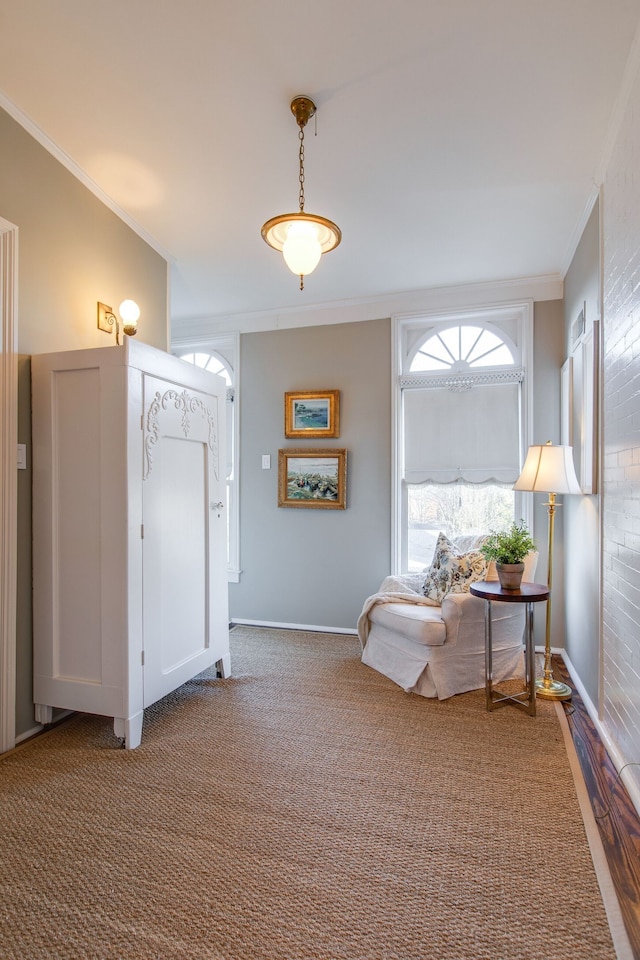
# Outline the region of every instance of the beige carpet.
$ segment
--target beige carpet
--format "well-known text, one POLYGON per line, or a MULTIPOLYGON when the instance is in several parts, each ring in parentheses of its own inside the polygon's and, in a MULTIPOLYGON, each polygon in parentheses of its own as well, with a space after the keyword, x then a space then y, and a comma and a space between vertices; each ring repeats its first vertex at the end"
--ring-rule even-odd
POLYGON ((146 712, 142 744, 136 751, 120 750, 109 720, 80 715, 0 761, 0 956, 5 960, 104 958, 258 960, 551 960, 609 960, 615 956, 554 705, 541 703, 536 720, 511 706, 487 714, 481 691, 438 702, 407 695, 359 661, 359 645, 354 637, 238 627, 231 632, 233 678, 223 682, 203 675, 146 712))

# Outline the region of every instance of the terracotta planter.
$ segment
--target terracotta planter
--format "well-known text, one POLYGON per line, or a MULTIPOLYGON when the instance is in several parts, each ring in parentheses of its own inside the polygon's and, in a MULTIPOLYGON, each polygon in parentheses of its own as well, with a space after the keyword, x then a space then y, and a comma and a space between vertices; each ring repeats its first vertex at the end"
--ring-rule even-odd
POLYGON ((524 562, 514 564, 508 564, 496 563, 496 568, 500 584, 503 589, 510 589, 515 590, 520 588, 521 583, 524 570, 524 562))

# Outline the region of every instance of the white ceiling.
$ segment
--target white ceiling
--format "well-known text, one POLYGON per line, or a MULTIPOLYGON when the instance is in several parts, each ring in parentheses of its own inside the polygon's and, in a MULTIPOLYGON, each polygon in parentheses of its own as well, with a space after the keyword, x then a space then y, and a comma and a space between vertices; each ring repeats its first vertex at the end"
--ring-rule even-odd
POLYGON ((639 0, 215 0, 0 0, 0 93, 30 124, 34 124, 172 260, 172 320, 180 322, 378 296, 456 284, 564 274, 593 191, 640 13, 639 0), (325 257, 300 293, 297 280, 259 236, 263 220, 298 208, 297 128, 288 103, 297 94, 309 94, 317 104, 317 138, 312 120, 306 131, 306 209, 334 220, 343 229, 343 244, 325 257))

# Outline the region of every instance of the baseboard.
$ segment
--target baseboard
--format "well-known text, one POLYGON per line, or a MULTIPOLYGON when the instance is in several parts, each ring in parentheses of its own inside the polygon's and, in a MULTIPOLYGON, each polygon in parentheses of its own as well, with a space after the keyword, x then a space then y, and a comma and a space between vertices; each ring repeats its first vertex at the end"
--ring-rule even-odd
POLYGON ((593 703, 568 655, 563 650, 561 654, 572 681, 579 694, 616 770, 620 777, 639 816, 640 816, 640 789, 636 782, 624 768, 630 761, 621 754, 598 715, 598 711, 593 703))
POLYGON ((617 960, 633 960, 634 954, 630 944, 599 830, 594 815, 578 757, 565 713, 561 703, 555 700, 554 706, 561 728, 568 758, 576 789, 577 797, 581 812, 592 859, 611 933, 617 960))
MULTIPOLYGON (((32 739, 36 737, 44 736, 53 730, 59 724, 74 714, 77 711, 60 709, 56 711, 54 718, 52 723, 48 725, 36 724, 28 730, 16 736, 14 750, 21 748, 25 745, 32 739)), ((3 757, 8 755, 12 752, 11 750, 6 753, 2 754, 3 757)))
POLYGON ((357 636, 357 630, 352 628, 345 628, 322 625, 315 625, 265 621, 261 620, 256 620, 233 618, 230 625, 243 625, 281 629, 297 630, 307 632, 329 633, 351 635, 357 636))
POLYGON ((34 727, 16 736, 15 740, 15 744, 17 745, 25 740, 29 739, 35 736, 43 730, 44 728, 42 724, 36 724, 34 727))
MULTIPOLYGON (((563 648, 551 647, 551 654, 560 656, 564 659, 565 656, 563 648)), ((545 645, 536 645, 535 650, 536 654, 545 654, 545 645)))
POLYGON ((58 724, 72 715, 76 711, 60 708, 55 708, 52 724, 45 725, 37 723, 29 730, 22 733, 16 737, 15 743, 17 745, 45 731, 52 729, 58 724))

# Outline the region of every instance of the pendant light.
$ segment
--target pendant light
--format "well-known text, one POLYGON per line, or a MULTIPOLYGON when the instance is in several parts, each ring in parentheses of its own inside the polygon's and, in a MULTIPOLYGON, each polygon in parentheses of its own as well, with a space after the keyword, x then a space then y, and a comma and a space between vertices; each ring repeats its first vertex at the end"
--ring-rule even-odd
POLYGON ((261 236, 273 248, 283 253, 286 264, 292 272, 300 277, 300 289, 304 290, 304 277, 312 272, 318 264, 321 255, 334 249, 341 242, 341 232, 335 223, 323 217, 304 212, 304 129, 308 121, 316 112, 316 106, 308 96, 296 96, 289 105, 299 127, 299 212, 279 215, 267 221, 261 228, 261 236))

